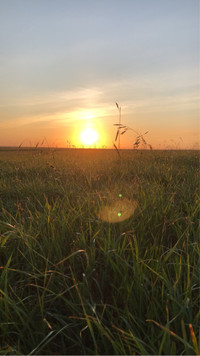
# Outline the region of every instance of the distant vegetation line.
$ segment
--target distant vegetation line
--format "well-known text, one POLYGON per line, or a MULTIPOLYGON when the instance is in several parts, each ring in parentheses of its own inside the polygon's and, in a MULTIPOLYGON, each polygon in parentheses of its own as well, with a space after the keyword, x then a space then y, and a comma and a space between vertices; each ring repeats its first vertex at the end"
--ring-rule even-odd
MULTIPOLYGON (((0 146, 0 150, 2 151, 11 150, 15 151, 16 150, 31 150, 35 151, 36 149, 39 150, 49 150, 47 149, 56 150, 115 150, 115 148, 114 147, 108 148, 107 147, 103 148, 89 148, 69 147, 59 147, 49 146, 51 147, 45 146, 36 146, 38 147, 30 146, 21 146, 20 148, 17 146, 0 146)), ((194 148, 155 148, 152 150, 157 151, 199 151, 200 149, 194 148)), ((130 151, 145 151, 148 149, 144 148, 140 148, 136 149, 132 148, 122 148, 119 150, 130 151)))

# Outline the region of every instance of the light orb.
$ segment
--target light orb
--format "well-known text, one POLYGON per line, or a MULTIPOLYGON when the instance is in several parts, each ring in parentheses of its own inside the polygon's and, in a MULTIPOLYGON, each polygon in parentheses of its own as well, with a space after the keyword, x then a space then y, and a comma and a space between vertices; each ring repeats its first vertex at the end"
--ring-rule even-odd
POLYGON ((84 145, 86 145, 90 146, 96 144, 98 140, 98 136, 97 132, 93 129, 92 128, 88 128, 84 130, 81 134, 81 140, 84 145))

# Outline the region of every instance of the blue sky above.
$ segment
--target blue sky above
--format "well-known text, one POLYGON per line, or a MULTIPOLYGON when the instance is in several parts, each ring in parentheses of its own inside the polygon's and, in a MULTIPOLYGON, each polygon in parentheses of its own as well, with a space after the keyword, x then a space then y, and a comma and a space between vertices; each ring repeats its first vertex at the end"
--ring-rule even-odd
POLYGON ((52 129, 56 134, 61 146, 64 138, 60 139, 59 127, 65 128, 72 132, 84 112, 96 112, 94 119, 101 122, 106 131, 110 130, 111 135, 116 114, 115 101, 119 102, 123 110, 123 117, 125 124, 132 126, 139 130, 151 129, 153 142, 165 130, 164 138, 156 141, 161 145, 163 140, 184 136, 190 145, 198 140, 199 42, 199 0, 193 0, 33 0, 0 0, 0 131, 5 131, 4 140, 0 137, 0 146, 7 136, 8 144, 21 139, 17 129, 23 131, 25 135, 36 140, 49 133, 49 139, 53 140, 52 129), (13 128, 16 132, 16 140, 13 141, 13 128))

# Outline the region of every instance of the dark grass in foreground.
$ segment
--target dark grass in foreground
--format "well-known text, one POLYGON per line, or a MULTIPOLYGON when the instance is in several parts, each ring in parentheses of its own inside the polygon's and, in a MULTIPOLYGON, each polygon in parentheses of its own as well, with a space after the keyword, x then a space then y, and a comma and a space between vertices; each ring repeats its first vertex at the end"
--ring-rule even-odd
POLYGON ((153 152, 122 152, 122 159, 118 159, 116 152, 103 150, 77 150, 55 151, 38 149, 34 151, 0 151, 0 302, 0 354, 198 354, 199 324, 199 201, 199 152, 195 151, 153 152), (129 219, 117 224, 107 223, 98 219, 98 214, 101 208, 120 195, 137 202, 137 207, 134 214, 129 219))

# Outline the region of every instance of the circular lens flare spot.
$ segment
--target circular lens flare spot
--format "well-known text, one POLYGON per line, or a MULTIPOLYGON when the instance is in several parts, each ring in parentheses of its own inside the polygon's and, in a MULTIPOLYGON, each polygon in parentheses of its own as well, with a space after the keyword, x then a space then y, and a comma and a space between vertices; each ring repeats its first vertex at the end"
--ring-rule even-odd
POLYGON ((127 219, 134 214, 135 210, 137 207, 137 201, 135 200, 131 200, 124 198, 120 198, 120 200, 116 200, 112 201, 101 208, 98 214, 98 218, 102 220, 103 221, 111 223, 118 223, 123 221, 127 219))

